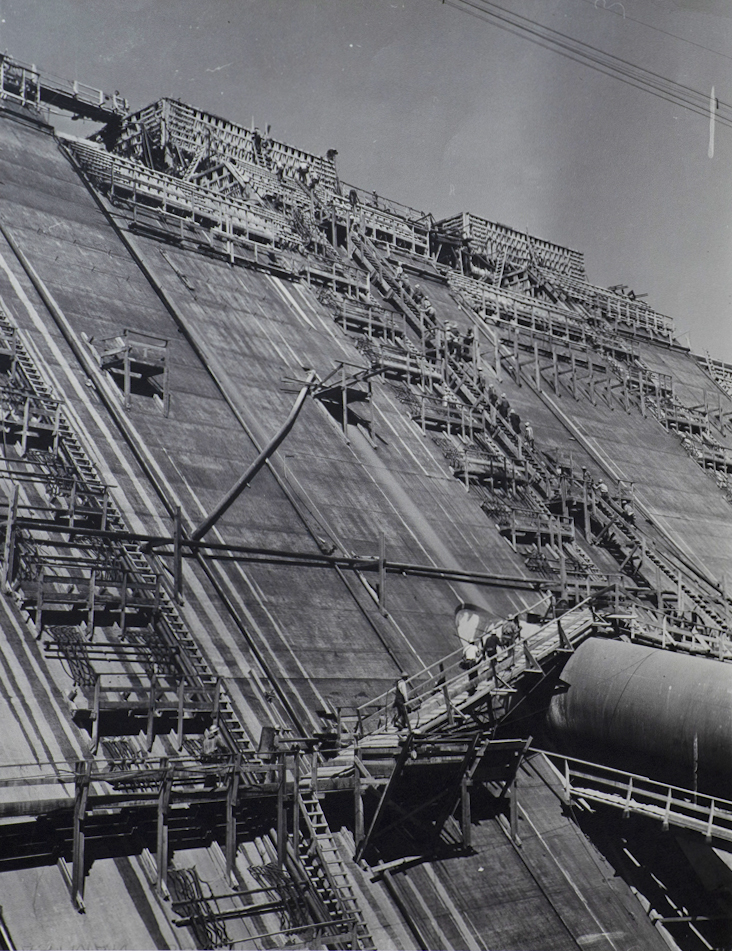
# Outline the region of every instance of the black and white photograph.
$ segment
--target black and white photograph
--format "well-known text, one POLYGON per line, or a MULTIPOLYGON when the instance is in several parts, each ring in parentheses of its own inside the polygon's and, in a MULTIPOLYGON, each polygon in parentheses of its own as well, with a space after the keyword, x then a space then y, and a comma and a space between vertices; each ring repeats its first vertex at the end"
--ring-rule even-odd
POLYGON ((732 4, 718 0, 0 0, 0 951, 277 951, 732 951, 732 4))

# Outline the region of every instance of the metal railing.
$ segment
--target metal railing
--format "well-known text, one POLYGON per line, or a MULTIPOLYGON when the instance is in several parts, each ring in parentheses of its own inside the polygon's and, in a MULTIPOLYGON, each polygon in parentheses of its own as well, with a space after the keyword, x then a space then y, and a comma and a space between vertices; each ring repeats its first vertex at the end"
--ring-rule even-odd
POLYGON ((732 802, 685 788, 656 781, 644 776, 557 753, 538 750, 553 763, 561 779, 566 800, 588 800, 620 809, 626 817, 633 813, 662 821, 664 830, 671 825, 702 833, 708 842, 716 838, 732 843, 732 802))
MULTIPOLYGON (((454 712, 484 695, 496 691, 511 691, 510 682, 557 649, 567 649, 566 644, 577 644, 595 623, 595 618, 588 606, 598 595, 594 593, 563 614, 546 622, 527 636, 499 649, 493 657, 482 657, 474 667, 465 670, 461 665, 463 658, 463 647, 458 648, 407 679, 409 693, 408 710, 415 715, 410 717, 413 726, 423 730, 428 729, 431 721, 443 719, 450 709, 454 712), (474 694, 469 692, 474 685, 476 689, 474 694)), ((354 734, 361 736, 390 730, 390 713, 394 692, 392 688, 358 707, 353 725, 354 734)), ((534 607, 546 601, 546 594, 534 607)))

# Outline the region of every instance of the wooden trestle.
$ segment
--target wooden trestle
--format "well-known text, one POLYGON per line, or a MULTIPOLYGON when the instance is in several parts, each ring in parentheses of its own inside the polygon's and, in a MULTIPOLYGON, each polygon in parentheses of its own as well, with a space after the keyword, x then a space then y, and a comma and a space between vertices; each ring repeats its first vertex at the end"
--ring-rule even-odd
POLYGON ((127 101, 116 92, 111 95, 77 80, 67 81, 41 73, 33 66, 21 63, 4 53, 0 57, 0 97, 28 106, 46 106, 97 122, 106 122, 118 120, 127 113, 127 101))
MULTIPOLYGON (((482 783, 508 812, 512 837, 518 845, 516 773, 532 742, 511 719, 533 707, 569 654, 590 635, 615 636, 732 661, 727 594, 689 566, 671 545, 652 540, 623 515, 624 496, 603 495, 558 452, 538 450, 524 428, 498 407, 491 381, 508 378, 544 397, 561 395, 652 416, 680 435, 725 434, 731 416, 712 391, 684 400, 672 375, 644 366, 638 341, 672 339, 672 322, 635 298, 587 284, 581 254, 466 214, 438 221, 339 182, 333 156, 320 158, 168 99, 123 120, 113 152, 89 141, 65 139, 63 146, 172 316, 176 305, 135 250, 134 234, 310 286, 344 332, 354 336, 366 366, 340 363, 309 391, 340 422, 346 440, 357 425, 374 443, 374 378, 392 387, 409 425, 431 440, 529 570, 513 577, 390 560, 383 533, 378 551, 364 558, 200 542, 184 533, 181 516, 121 411, 143 396, 157 396, 168 414, 169 341, 124 326, 96 346, 79 337, 7 229, 7 242, 156 490, 174 526, 170 537, 132 534, 7 314, 0 313, 0 416, 9 452, 2 465, 12 489, 3 510, 2 590, 25 610, 50 662, 71 672, 75 720, 89 727, 89 758, 32 768, 7 766, 0 782, 0 816, 21 820, 1 862, 59 860, 77 909, 84 911, 84 885, 98 835, 122 850, 154 847, 153 882, 161 896, 171 895, 182 926, 261 914, 304 900, 330 945, 374 947, 323 804, 351 798, 356 856, 384 874, 408 861, 471 847, 471 789, 482 783), (409 677, 408 726, 399 731, 390 723, 393 693, 385 692, 353 710, 326 711, 338 725, 331 734, 289 735, 255 750, 227 696, 226 681, 210 670, 178 613, 184 557, 196 557, 211 581, 217 557, 372 573, 376 603, 386 618, 389 573, 547 593, 574 605, 465 670, 458 650, 409 677), (176 845, 205 838, 197 824, 205 811, 206 836, 223 843, 231 904, 225 911, 208 910, 199 883, 170 867, 176 845), (255 903, 235 887, 238 847, 245 833, 271 828, 280 900, 255 903), (460 315, 463 333, 448 325, 416 286, 418 275, 450 298, 450 316, 460 315), (586 552, 595 543, 617 558, 618 577, 602 574, 586 552), (667 620, 666 608, 691 604, 700 616, 694 628, 667 620), (463 260, 471 242, 492 265, 480 281, 463 260), (44 816, 52 842, 21 841, 35 816, 44 816), (213 753, 204 744, 204 726, 221 725, 224 741, 213 753), (153 755, 155 736, 172 728, 168 756, 153 755), (144 750, 127 742, 131 723, 144 725, 144 750)), ((732 804, 699 797, 564 758, 561 773, 568 798, 602 802, 732 842, 732 804)), ((0 57, 0 89, 23 102, 58 102, 83 115, 100 109, 118 117, 122 103, 42 84, 37 74, 0 57)), ((732 473, 729 452, 709 443, 696 462, 732 473)), ((197 286, 165 250, 160 253, 194 299, 197 286)), ((298 716, 271 679, 294 725, 298 716)))

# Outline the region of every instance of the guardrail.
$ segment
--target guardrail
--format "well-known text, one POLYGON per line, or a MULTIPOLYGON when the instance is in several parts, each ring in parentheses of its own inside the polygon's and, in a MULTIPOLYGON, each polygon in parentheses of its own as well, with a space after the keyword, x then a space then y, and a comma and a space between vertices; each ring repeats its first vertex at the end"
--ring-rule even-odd
MULTIPOLYGON (((463 651, 462 646, 406 680, 410 695, 407 709, 416 714, 413 725, 423 731, 430 729, 430 723, 439 721, 491 693, 513 692, 512 682, 529 669, 540 673, 539 662, 558 649, 571 650, 591 628, 596 621, 588 606, 598 595, 594 593, 562 615, 547 622, 528 636, 498 650, 494 656, 481 658, 476 665, 467 670, 462 667, 463 651)), ((390 709, 394 691, 388 690, 357 708, 354 729, 360 736, 390 730, 390 709)))
POLYGON ((22 63, 0 53, 0 98, 9 98, 22 103, 38 106, 42 103, 97 121, 107 121, 115 116, 125 115, 128 107, 127 101, 117 92, 111 95, 105 94, 102 90, 76 80, 67 80, 40 73, 35 66, 22 63))
POLYGON ((636 814, 660 820, 666 830, 672 825, 701 833, 709 843, 714 838, 732 842, 732 802, 684 788, 656 781, 644 776, 561 754, 538 750, 552 762, 561 778, 566 799, 588 800, 621 809, 624 815, 636 814))
POLYGON ((76 140, 65 139, 67 147, 94 183, 108 190, 111 196, 121 195, 143 205, 153 203, 164 212, 172 211, 193 219, 209 219, 212 226, 227 232, 237 228, 248 235, 252 234, 261 240, 273 242, 276 232, 283 230, 290 236, 291 229, 286 216, 260 205, 254 213, 243 201, 230 198, 224 199, 219 193, 144 167, 130 160, 113 155, 93 145, 76 140))

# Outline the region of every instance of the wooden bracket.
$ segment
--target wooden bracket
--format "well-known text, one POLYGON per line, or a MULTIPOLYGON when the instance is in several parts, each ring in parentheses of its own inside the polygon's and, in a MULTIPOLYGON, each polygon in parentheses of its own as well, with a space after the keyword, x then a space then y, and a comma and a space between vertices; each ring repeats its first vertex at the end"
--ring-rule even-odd
POLYGON ((560 645, 560 650, 572 652, 573 653, 575 649, 564 631, 562 624, 560 619, 557 619, 557 628, 560 645))

